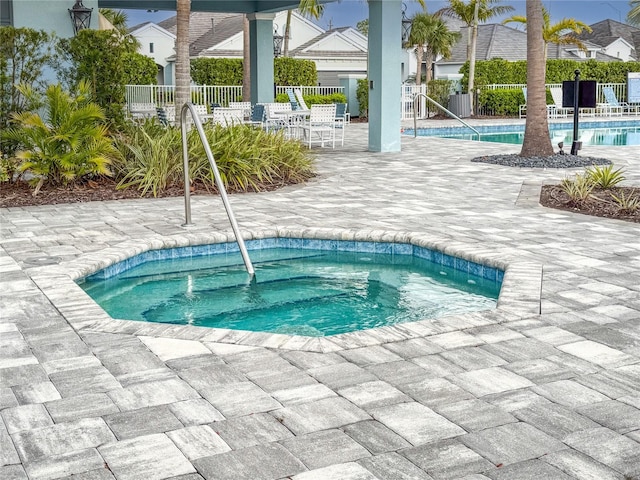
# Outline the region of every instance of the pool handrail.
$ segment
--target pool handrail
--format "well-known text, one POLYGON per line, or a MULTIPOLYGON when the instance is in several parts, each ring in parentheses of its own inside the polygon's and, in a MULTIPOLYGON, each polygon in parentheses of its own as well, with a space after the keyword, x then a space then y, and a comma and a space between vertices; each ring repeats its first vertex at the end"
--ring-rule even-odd
POLYGON ((191 217, 189 178, 189 164, 187 138, 187 112, 191 113, 192 120, 202 142, 207 157, 211 166, 214 176, 216 185, 218 189, 242 256, 246 269, 252 280, 254 279, 255 271, 250 259, 243 239, 241 235, 224 187, 218 168, 205 135, 200 118, 193 104, 187 101, 182 107, 180 117, 183 155, 184 175, 185 221, 184 226, 192 226, 191 217))
POLYGON ((479 131, 464 121, 456 115, 440 104, 425 94, 423 93, 415 93, 413 100, 413 109, 414 131, 414 138, 417 137, 417 113, 416 102, 419 97, 423 97, 435 105, 449 115, 460 122, 465 126, 472 130, 478 137, 479 142, 481 138, 481 135, 479 131))

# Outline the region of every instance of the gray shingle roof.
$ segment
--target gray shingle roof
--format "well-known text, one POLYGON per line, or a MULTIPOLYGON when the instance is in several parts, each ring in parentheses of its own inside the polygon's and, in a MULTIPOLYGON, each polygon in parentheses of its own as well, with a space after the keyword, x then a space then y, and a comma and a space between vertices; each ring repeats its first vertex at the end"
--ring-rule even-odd
MULTIPOLYGON (((190 56, 197 56, 204 53, 204 51, 212 46, 217 44, 242 31, 243 25, 243 15, 231 13, 192 12, 190 18, 190 56)), ((170 32, 176 35, 177 25, 177 17, 175 16, 158 23, 158 25, 170 32)))
POLYGON ((636 51, 636 59, 640 54, 640 29, 636 27, 618 22, 609 18, 600 22, 590 25, 592 32, 583 32, 576 37, 582 40, 586 40, 598 45, 605 47, 616 41, 618 38, 622 38, 634 47, 636 51))

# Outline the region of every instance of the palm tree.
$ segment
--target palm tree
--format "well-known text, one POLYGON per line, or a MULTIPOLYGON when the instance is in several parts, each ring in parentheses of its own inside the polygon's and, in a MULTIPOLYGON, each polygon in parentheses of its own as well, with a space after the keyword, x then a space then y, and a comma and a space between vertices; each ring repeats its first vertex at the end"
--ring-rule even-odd
POLYGON ((443 20, 439 18, 435 18, 435 22, 429 34, 427 41, 425 62, 427 67, 425 83, 430 82, 432 71, 431 66, 439 55, 446 59, 450 57, 453 46, 457 43, 460 37, 460 32, 451 32, 443 20))
POLYGON ((548 156, 553 154, 553 149, 549 135, 546 102, 545 73, 545 41, 543 37, 543 28, 544 22, 542 0, 526 0, 526 12, 528 20, 527 37, 527 113, 524 140, 520 155, 525 157, 534 156, 548 156))
MULTIPOLYGON (((582 50, 586 52, 586 46, 577 38, 571 34, 580 34, 584 30, 588 32, 592 31, 590 27, 584 23, 571 18, 564 18, 555 24, 551 25, 551 21, 550 14, 544 6, 542 8, 542 18, 543 22, 542 35, 544 42, 544 57, 546 62, 549 43, 555 43, 561 45, 575 45, 582 50)), ((504 20, 503 24, 515 22, 527 25, 527 17, 516 15, 504 20)))
MULTIPOLYGON (((319 4, 317 0, 300 0, 298 11, 304 15, 318 19, 320 18, 324 10, 324 5, 319 4)), ((289 42, 290 30, 292 14, 292 10, 288 10, 286 20, 284 34, 283 56, 287 57, 289 50, 289 42)))
POLYGON ((116 10, 108 8, 100 8, 99 12, 115 29, 123 42, 127 47, 130 52, 136 52, 140 46, 140 42, 133 36, 128 34, 127 20, 128 20, 126 13, 120 10, 116 10))
MULTIPOLYGON (((475 71, 475 56, 477 40, 477 32, 478 22, 485 22, 492 18, 514 10, 513 6, 503 5, 495 5, 501 0, 470 0, 467 4, 465 0, 449 0, 450 6, 439 10, 434 15, 441 16, 445 15, 458 18, 464 22, 467 26, 467 59, 469 66, 468 93, 473 92, 475 71)), ((470 95, 471 103, 474 96, 470 95)))
POLYGON ((415 46, 416 57, 417 61, 416 86, 421 84, 422 70, 422 61, 423 53, 426 53, 426 66, 427 64, 425 83, 428 83, 431 79, 431 66, 436 56, 441 55, 447 57, 450 55, 452 47, 459 38, 459 33, 449 31, 445 22, 441 19, 425 12, 415 14, 412 19, 411 28, 407 44, 411 46, 415 46))
POLYGON ((175 79, 175 106, 178 119, 183 105, 190 101, 190 69, 189 46, 189 25, 191 9, 191 0, 177 0, 177 7, 176 11, 177 15, 176 48, 175 79))
POLYGON ((631 24, 636 26, 640 26, 640 0, 630 0, 629 4, 632 7, 627 16, 627 21, 631 24))

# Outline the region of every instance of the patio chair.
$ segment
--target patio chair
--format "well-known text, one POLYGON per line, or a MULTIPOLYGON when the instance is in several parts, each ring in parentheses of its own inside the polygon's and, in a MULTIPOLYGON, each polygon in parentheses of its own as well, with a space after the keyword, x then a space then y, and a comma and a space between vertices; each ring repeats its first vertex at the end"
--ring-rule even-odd
POLYGON ((344 138, 347 121, 346 113, 347 105, 346 103, 336 103, 335 126, 335 135, 339 137, 341 146, 345 145, 344 144, 344 138))
POLYGON ((261 128, 264 128, 265 120, 265 105, 259 103, 254 105, 251 111, 251 114, 249 118, 245 123, 249 125, 258 126, 261 128))
POLYGON ((288 137, 290 137, 292 133, 292 126, 290 122, 291 118, 290 113, 293 111, 290 103, 276 102, 278 103, 268 103, 264 104, 265 112, 265 117, 264 126, 267 131, 272 131, 285 130, 288 137))
POLYGON ((163 107, 156 107, 156 111, 158 119, 162 125, 167 126, 173 126, 175 123, 175 106, 170 105, 163 107))
POLYGON ((251 116, 252 110, 251 102, 229 102, 229 108, 235 109, 239 109, 243 110, 244 114, 244 118, 245 120, 249 120, 251 116))
POLYGON ((240 124, 244 122, 244 111, 240 109, 225 108, 219 107, 220 108, 215 108, 210 116, 211 116, 213 123, 225 126, 230 126, 234 124, 240 124))
MULTIPOLYGON (((522 87, 522 92, 524 96, 524 104, 519 105, 519 118, 526 118, 527 102, 527 87, 522 87)), ((547 104, 547 116, 552 119, 556 113, 556 105, 552 104, 547 104)))
POLYGON ((625 113, 638 115, 638 106, 629 104, 626 102, 622 102, 618 101, 617 97, 612 87, 608 86, 602 88, 602 92, 605 98, 605 103, 599 103, 596 110, 605 115, 611 116, 614 115, 621 115, 625 113))
POLYGON ((294 92, 297 102, 303 111, 304 110, 309 110, 309 108, 306 104, 303 97, 302 92, 300 89, 295 89, 294 92))
POLYGON ((336 104, 315 104, 311 106, 308 120, 303 123, 300 127, 303 133, 305 141, 310 149, 314 142, 320 144, 323 148, 326 142, 331 142, 333 148, 335 148, 336 116, 336 104))
POLYGON ((299 103, 293 90, 291 89, 287 89, 286 92, 293 110, 301 110, 302 108, 299 103))
POLYGON ((571 108, 563 107, 562 96, 562 87, 551 87, 550 91, 553 101, 550 107, 548 105, 548 116, 552 118, 565 117, 574 110, 571 108))

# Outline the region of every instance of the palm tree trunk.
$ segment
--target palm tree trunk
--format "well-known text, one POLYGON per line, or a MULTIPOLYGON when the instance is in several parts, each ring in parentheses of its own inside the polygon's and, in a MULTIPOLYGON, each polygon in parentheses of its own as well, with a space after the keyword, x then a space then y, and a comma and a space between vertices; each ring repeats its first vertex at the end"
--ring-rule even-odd
POLYGON ((470 111, 473 112, 473 101, 474 95, 473 95, 475 76, 476 51, 478 31, 478 20, 480 1, 482 0, 475 0, 474 13, 470 51, 469 56, 469 66, 468 89, 470 104, 470 111))
POLYGON ((427 48, 426 51, 425 60, 426 68, 425 83, 428 88, 428 85, 432 78, 433 56, 433 54, 430 48, 427 48))
POLYGON ((176 60, 175 67, 175 95, 176 119, 178 119, 183 105, 190 101, 190 70, 189 47, 189 28, 191 0, 177 0, 176 60))
POLYGON ((417 86, 421 85, 422 73, 422 67, 423 49, 423 45, 417 45, 416 48, 417 72, 416 70, 416 80, 415 82, 417 86))
POLYGON ((242 98, 244 102, 250 101, 251 96, 250 67, 250 56, 249 25, 249 21, 247 15, 244 15, 243 24, 243 73, 242 94, 242 98))
POLYGON ((287 10, 286 25, 285 23, 284 37, 283 56, 288 58, 289 48, 289 42, 290 30, 292 15, 292 10, 287 10))
POLYGON ((520 156, 548 156, 554 154, 549 134, 548 125, 546 101, 545 74, 545 66, 543 31, 542 0, 526 0, 527 34, 527 113, 524 140, 520 156))

